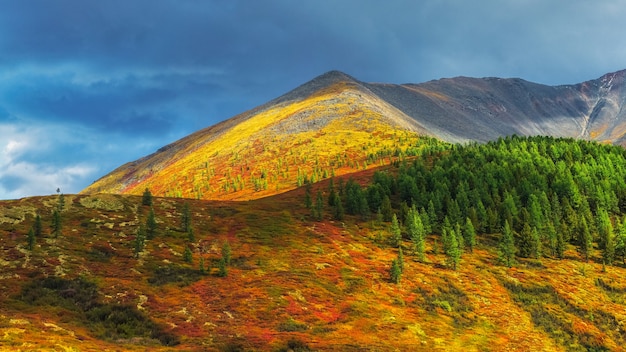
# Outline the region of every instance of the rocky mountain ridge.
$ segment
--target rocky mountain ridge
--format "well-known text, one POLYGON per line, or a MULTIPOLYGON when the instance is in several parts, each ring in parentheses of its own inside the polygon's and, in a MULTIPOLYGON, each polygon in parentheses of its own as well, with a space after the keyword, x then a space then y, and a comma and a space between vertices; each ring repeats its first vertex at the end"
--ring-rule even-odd
POLYGON ((162 189, 156 194, 213 199, 251 199, 291 189, 297 185, 289 171, 275 171, 275 192, 256 192, 239 195, 260 174, 267 174, 268 165, 287 152, 294 155, 294 148, 300 148, 299 154, 315 157, 315 165, 307 165, 305 156, 290 161, 302 169, 297 174, 314 172, 321 162, 327 165, 329 174, 340 168, 331 161, 342 153, 360 165, 366 161, 368 154, 380 153, 382 149, 398 148, 391 139, 398 133, 407 133, 412 136, 428 136, 454 143, 483 142, 514 134, 524 136, 540 135, 577 138, 626 145, 626 88, 625 83, 626 69, 578 84, 551 86, 530 82, 517 78, 474 78, 464 77, 448 78, 416 84, 365 83, 340 71, 330 71, 261 106, 194 133, 161 149, 155 153, 120 167, 88 187, 83 193, 122 193, 141 194, 146 187, 162 189), (204 183, 204 192, 195 180, 207 176, 196 172, 202 166, 214 165, 218 174, 231 167, 234 173, 204 183), (376 142, 367 153, 358 152, 367 149, 362 144, 376 142), (241 168, 241 159, 244 154, 246 169, 241 168), (239 186, 229 178, 241 178, 239 186), (351 133, 365 134, 357 139, 351 133), (172 183, 180 185, 179 189, 173 190, 172 183), (222 188, 226 194, 216 194, 222 188), (319 155, 329 158, 320 161, 319 155), (281 174, 286 182, 279 182, 281 174))

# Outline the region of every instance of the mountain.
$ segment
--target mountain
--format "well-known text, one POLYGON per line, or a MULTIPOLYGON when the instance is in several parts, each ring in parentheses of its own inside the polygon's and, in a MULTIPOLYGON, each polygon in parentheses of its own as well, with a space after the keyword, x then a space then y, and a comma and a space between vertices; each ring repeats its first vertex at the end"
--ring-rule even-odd
POLYGON ((389 157, 413 144, 428 142, 422 137, 428 136, 450 142, 486 141, 513 134, 524 136, 539 135, 580 138, 624 145, 626 141, 626 111, 623 107, 626 99, 625 70, 605 75, 598 79, 574 85, 548 86, 515 79, 458 77, 417 84, 400 84, 364 83, 342 72, 332 71, 318 77, 286 94, 263 105, 195 133, 160 149, 155 153, 120 167, 85 189, 82 193, 105 193, 140 194, 148 187, 155 195, 208 199, 242 200, 258 198, 293 189, 304 182, 348 173, 392 161, 389 157))

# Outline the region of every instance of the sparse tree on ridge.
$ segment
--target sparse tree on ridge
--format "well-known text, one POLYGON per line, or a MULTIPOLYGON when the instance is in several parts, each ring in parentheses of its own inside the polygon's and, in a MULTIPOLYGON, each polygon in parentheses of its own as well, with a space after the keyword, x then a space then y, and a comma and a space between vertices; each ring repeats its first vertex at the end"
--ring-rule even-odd
POLYGON ((27 237, 27 248, 32 251, 34 249, 35 241, 35 232, 33 228, 31 227, 28 232, 27 237))
POLYGON ((148 188, 146 188, 143 194, 142 199, 142 205, 147 206, 152 206, 153 204, 152 194, 148 188))

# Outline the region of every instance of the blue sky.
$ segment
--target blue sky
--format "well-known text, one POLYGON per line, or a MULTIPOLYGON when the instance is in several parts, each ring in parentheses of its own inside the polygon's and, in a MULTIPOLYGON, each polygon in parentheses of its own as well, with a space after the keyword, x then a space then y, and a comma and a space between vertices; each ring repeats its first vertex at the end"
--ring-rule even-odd
POLYGON ((234 0, 19 0, 0 1, 0 199, 51 194, 59 187, 65 193, 74 193, 123 163, 130 162, 186 135, 264 103, 329 70, 338 69, 367 82, 416 83, 444 77, 465 76, 519 77, 548 85, 577 83, 626 68, 626 1, 494 0, 476 1, 454 0, 257 0, 240 1, 234 0))

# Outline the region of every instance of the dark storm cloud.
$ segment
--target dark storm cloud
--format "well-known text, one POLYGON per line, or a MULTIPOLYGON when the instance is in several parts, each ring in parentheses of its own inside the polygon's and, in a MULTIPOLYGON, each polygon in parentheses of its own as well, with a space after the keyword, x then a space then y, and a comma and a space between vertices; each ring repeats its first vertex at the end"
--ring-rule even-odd
POLYGON ((25 0, 0 3, 0 150, 0 198, 37 194, 61 186, 74 193, 115 167, 149 153, 178 138, 263 103, 330 69, 339 69, 361 80, 401 83, 418 82, 457 75, 519 77, 546 84, 574 83, 598 77, 605 73, 626 68, 625 0, 597 1, 490 0, 477 2, 458 0, 393 1, 361 0, 317 0, 313 1, 173 0, 25 0))

